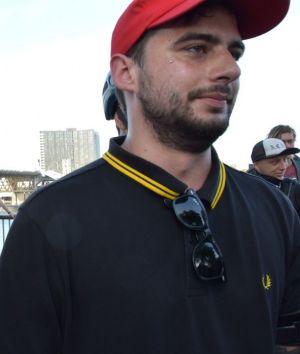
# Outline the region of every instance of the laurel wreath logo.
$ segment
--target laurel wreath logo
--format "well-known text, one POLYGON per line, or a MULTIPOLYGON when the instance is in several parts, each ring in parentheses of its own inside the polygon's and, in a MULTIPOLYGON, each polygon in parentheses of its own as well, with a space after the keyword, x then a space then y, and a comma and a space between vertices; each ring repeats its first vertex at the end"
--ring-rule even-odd
POLYGON ((271 278, 269 274, 264 274, 262 277, 262 282, 263 286, 266 290, 270 290, 270 289, 272 286, 272 282, 271 278))

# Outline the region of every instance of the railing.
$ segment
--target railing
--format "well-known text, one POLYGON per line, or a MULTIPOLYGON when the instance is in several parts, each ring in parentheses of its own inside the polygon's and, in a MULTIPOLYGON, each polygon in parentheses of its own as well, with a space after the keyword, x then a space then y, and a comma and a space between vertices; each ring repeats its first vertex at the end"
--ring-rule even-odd
POLYGON ((1 253, 3 246, 5 240, 10 227, 13 221, 13 217, 9 215, 1 215, 0 213, 0 253, 1 253))

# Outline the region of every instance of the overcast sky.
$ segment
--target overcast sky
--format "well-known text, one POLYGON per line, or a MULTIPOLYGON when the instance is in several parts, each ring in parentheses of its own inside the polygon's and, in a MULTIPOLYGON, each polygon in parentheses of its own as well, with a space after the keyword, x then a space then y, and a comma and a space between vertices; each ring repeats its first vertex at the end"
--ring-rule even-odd
MULTIPOLYGON (((63 130, 67 128, 94 129, 100 133, 101 155, 107 149, 109 137, 116 133, 113 123, 104 121, 101 92, 109 66, 109 57, 111 33, 118 17, 129 2, 128 0, 112 0, 108 3, 100 0, 0 0, 0 113, 1 125, 0 148, 0 169, 23 169, 32 170, 38 168, 39 150, 39 130, 63 130)), ((300 15, 300 0, 291 0, 290 12, 283 22, 275 29, 267 34, 245 42, 246 52, 240 63, 242 69, 241 86, 239 97, 231 119, 230 127, 215 145, 222 160, 226 163, 242 168, 247 167, 253 145, 258 141, 264 138, 272 126, 279 124, 290 124, 295 128, 300 138, 299 90, 300 76, 300 42, 296 36, 299 31, 300 15)))

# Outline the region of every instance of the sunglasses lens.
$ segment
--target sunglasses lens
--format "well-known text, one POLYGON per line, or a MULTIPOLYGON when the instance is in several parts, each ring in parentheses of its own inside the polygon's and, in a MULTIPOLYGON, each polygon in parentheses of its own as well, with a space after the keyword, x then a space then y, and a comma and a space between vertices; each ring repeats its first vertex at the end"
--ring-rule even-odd
POLYGON ((193 264, 197 274, 201 279, 206 280, 222 278, 224 271, 224 267, 221 255, 219 251, 216 246, 210 240, 205 242, 201 243, 196 246, 193 252, 193 264))
POLYGON ((222 282, 226 282, 225 269, 221 252, 211 235, 211 231, 208 224, 208 218, 206 212, 205 207, 195 191, 190 188, 185 195, 181 195, 173 201, 172 205, 177 218, 188 229, 196 231, 196 238, 198 242, 193 252, 192 259, 195 271, 200 279, 205 281, 212 280, 221 280, 222 282))
POLYGON ((180 221, 187 227, 196 227, 194 228, 201 227, 202 229, 204 223, 203 218, 199 211, 200 210, 199 205, 198 201, 194 197, 190 196, 183 196, 174 201, 174 209, 177 216, 180 221))

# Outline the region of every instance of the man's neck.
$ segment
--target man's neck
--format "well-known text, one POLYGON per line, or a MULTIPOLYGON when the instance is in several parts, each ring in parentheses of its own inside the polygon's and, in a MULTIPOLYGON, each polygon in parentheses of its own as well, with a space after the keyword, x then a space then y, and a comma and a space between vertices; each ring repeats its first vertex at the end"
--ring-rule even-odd
POLYGON ((195 154, 185 152, 173 149, 163 144, 154 138, 144 134, 138 138, 134 138, 127 136, 122 146, 125 150, 150 162, 160 167, 190 187, 196 190, 200 189, 204 183, 211 169, 212 162, 211 157, 211 148, 209 148, 205 151, 201 153, 195 154))

